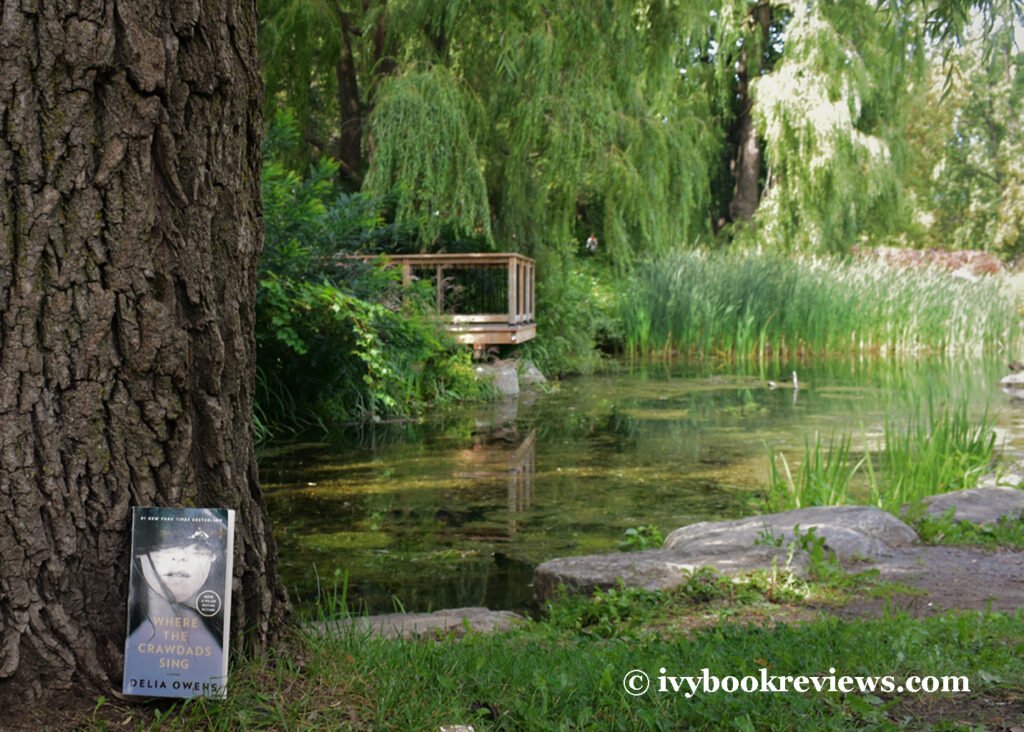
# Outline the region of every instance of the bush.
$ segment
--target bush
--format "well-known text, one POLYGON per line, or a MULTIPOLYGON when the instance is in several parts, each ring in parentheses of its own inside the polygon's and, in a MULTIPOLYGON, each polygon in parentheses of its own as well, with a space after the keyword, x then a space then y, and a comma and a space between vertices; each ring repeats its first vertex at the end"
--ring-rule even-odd
POLYGON ((456 345, 430 318, 425 292, 413 288, 403 291, 397 272, 343 256, 347 253, 402 240, 404 231, 385 222, 382 203, 367 196, 343 194, 336 188, 337 164, 325 158, 313 166, 305 178, 270 160, 265 166, 263 184, 266 237, 256 305, 257 375, 256 429, 258 439, 315 426, 325 429, 336 423, 408 415, 434 404, 457 398, 474 398, 483 395, 487 389, 476 381, 469 350, 456 345))

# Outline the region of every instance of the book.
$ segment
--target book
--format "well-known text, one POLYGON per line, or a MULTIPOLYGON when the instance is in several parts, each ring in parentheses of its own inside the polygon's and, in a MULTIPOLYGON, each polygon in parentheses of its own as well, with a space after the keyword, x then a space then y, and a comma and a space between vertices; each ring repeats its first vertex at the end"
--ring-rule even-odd
POLYGON ((235 512, 230 509, 135 507, 133 511, 131 561, 122 692, 128 695, 170 697, 226 697, 230 627, 232 566, 235 512))

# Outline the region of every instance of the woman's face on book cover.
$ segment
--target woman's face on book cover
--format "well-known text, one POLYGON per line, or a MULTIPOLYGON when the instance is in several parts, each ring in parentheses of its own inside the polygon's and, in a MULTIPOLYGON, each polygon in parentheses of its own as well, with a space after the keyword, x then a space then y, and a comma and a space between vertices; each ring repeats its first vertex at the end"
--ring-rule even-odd
MULTIPOLYGON (((208 548, 198 544, 171 547, 150 552, 148 556, 157 575, 170 594, 172 600, 183 602, 197 592, 205 583, 210 573, 215 556, 208 548)), ((153 587, 161 586, 153 578, 147 577, 153 587)), ((149 567, 143 562, 144 575, 149 573, 149 567)))

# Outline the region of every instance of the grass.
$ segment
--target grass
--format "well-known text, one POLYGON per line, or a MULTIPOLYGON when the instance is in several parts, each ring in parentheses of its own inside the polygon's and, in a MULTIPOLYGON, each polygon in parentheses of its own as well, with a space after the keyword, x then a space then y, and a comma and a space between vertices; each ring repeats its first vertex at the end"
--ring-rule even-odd
POLYGON ((627 351, 636 356, 684 356, 708 359, 757 360, 815 356, 865 354, 973 353, 1011 345, 1018 334, 1013 296, 997 277, 969 282, 932 269, 899 270, 878 262, 786 257, 755 252, 720 254, 691 251, 675 253, 638 265, 620 304, 627 351))
POLYGON ((91 727, 175 729, 436 730, 445 725, 471 724, 478 730, 622 729, 627 730, 695 729, 699 730, 886 729, 918 728, 943 709, 998 711, 993 701, 1018 699, 1024 688, 1024 615, 967 613, 919 619, 902 616, 848 622, 825 616, 804 624, 760 627, 722 622, 692 635, 666 634, 599 638, 551 623, 533 623, 521 630, 490 636, 470 634, 457 641, 392 641, 349 630, 325 637, 298 635, 272 655, 234 668, 228 700, 201 700, 127 711, 110 704, 96 711, 91 727), (813 675, 893 676, 900 682, 909 675, 966 676, 971 693, 922 695, 826 691, 803 693, 698 693, 687 699, 682 693, 656 692, 661 668, 668 676, 700 675, 703 669, 720 676, 813 675), (638 698, 623 690, 623 675, 634 669, 644 670, 655 682, 654 690, 638 698))
POLYGON ((850 483, 863 463, 863 459, 851 465, 851 440, 849 436, 833 434, 826 445, 817 431, 812 439, 806 437, 803 456, 795 476, 784 453, 769 451, 770 475, 769 493, 767 499, 768 509, 773 512, 819 505, 842 505, 848 503, 850 483))
POLYGON ((995 450, 994 424, 987 412, 978 420, 970 419, 965 400, 954 406, 937 406, 929 398, 926 415, 919 411, 902 427, 887 419, 885 431, 885 449, 881 456, 883 484, 872 484, 871 503, 892 511, 931 495, 973 487, 991 465, 995 450))
POLYGON ((858 457, 852 450, 852 439, 849 435, 831 436, 827 442, 817 433, 806 441, 802 459, 794 471, 783 453, 769 450, 769 485, 766 503, 771 512, 817 505, 841 505, 853 502, 866 502, 895 513, 905 505, 919 502, 926 497, 950 491, 973 487, 992 464, 995 452, 994 422, 986 413, 976 420, 970 417, 965 399, 952 406, 937 405, 929 398, 926 410, 918 410, 902 425, 892 418, 886 418, 883 450, 873 455, 866 451, 858 457), (861 501, 852 487, 859 472, 868 492, 860 492, 861 501))
POLYGON ((953 508, 941 517, 925 516, 911 522, 923 542, 933 544, 979 546, 993 548, 1004 548, 1008 547, 1024 549, 1024 519, 1020 518, 1003 517, 995 524, 978 525, 970 522, 956 521, 953 517, 953 508))

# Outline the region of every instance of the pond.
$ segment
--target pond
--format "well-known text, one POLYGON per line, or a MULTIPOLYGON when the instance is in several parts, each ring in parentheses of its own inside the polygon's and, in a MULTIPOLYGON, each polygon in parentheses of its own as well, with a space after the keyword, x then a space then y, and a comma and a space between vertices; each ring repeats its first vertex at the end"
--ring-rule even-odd
POLYGON ((628 528, 655 525, 664 533, 698 521, 731 518, 762 511, 771 448, 798 457, 808 435, 851 434, 855 453, 877 443, 887 416, 898 420, 927 404, 968 400, 972 413, 995 415, 1001 445, 1014 450, 1024 407, 1015 408, 996 384, 1005 371, 1005 360, 891 362, 875 360, 834 362, 770 369, 781 383, 796 369, 802 388, 769 388, 766 372, 649 366, 563 381, 552 389, 508 400, 445 411, 419 423, 382 425, 332 437, 330 442, 273 446, 263 451, 259 467, 279 547, 281 574, 299 605, 315 600, 318 589, 342 592, 353 611, 383 612, 480 605, 496 609, 530 609, 532 567, 553 557, 615 550, 628 528))

